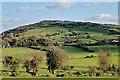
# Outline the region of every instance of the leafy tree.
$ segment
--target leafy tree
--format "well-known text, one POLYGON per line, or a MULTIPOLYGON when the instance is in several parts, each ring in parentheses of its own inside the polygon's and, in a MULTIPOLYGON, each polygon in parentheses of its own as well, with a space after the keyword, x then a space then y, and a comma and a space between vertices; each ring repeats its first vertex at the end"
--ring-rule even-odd
POLYGON ((53 44, 49 44, 48 46, 48 50, 46 55, 47 57, 47 63, 49 72, 52 72, 54 75, 54 71, 59 68, 63 66, 65 65, 63 64, 67 61, 68 57, 66 53, 65 55, 65 52, 61 49, 59 47, 55 47, 53 44))

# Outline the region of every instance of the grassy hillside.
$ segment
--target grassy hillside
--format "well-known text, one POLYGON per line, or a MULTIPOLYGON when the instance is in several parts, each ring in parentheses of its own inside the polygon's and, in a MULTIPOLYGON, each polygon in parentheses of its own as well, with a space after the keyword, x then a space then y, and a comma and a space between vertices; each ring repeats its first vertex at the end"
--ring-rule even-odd
MULTIPOLYGON (((6 56, 11 56, 23 61, 25 61, 26 57, 31 60, 30 56, 34 53, 38 53, 42 55, 43 60, 39 66, 38 71, 38 76, 33 76, 36 77, 57 77, 57 75, 65 74, 64 75, 64 77, 101 77, 112 77, 110 76, 117 77, 118 75, 117 71, 118 67, 118 56, 119 58, 118 50, 119 36, 120 32, 117 30, 120 29, 120 26, 116 25, 108 24, 102 24, 86 22, 76 22, 70 21, 46 20, 40 22, 23 26, 10 30, 6 31, 1 34, 2 38, 0 43, 5 43, 0 45, 4 46, 4 48, 2 48, 2 55, 3 59, 6 56), (67 54, 69 58, 67 62, 66 63, 65 67, 67 67, 67 70, 61 69, 63 68, 57 69, 55 70, 56 74, 51 74, 48 70, 47 71, 48 67, 46 64, 47 59, 46 54, 48 50, 48 46, 51 42, 53 45, 58 47, 65 51, 67 54), (99 69, 100 67, 100 60, 99 55, 101 54, 98 54, 100 49, 106 52, 107 52, 111 51, 112 55, 110 58, 111 62, 110 60, 111 65, 116 65, 115 68, 116 71, 110 70, 104 73, 103 71, 99 69), (95 74, 92 73, 90 67, 92 67, 95 66, 96 68, 95 74), (73 67, 72 69, 69 67, 73 67), (98 75, 99 73, 99 76, 95 76, 98 75)), ((21 61, 20 65, 19 74, 15 77, 34 77, 30 74, 25 72, 25 68, 21 67, 24 65, 21 61)), ((3 77, 12 77, 8 75, 11 73, 6 71, 3 71, 3 77)), ((4 67, 0 68, 2 70, 8 70, 7 68, 3 66, 4 67)))

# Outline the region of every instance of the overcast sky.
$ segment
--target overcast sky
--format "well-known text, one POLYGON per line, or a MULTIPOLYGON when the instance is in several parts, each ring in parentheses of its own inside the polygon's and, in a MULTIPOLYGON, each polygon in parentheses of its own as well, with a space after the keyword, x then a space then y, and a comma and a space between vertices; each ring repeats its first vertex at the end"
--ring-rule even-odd
POLYGON ((116 2, 65 2, 61 1, 63 2, 3 2, 2 5, 2 21, 0 21, 1 24, 2 22, 2 31, 3 31, 17 27, 21 25, 30 24, 36 22, 38 22, 42 20, 64 20, 81 21, 88 21, 92 22, 107 23, 112 23, 117 24, 118 20, 118 3, 116 2))

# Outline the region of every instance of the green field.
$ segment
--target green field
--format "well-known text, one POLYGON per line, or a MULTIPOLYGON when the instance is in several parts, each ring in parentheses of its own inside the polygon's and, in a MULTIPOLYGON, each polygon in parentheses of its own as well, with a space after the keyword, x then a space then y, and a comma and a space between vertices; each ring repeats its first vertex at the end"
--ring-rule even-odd
POLYGON ((15 48, 3 48, 2 50, 2 54, 3 58, 5 56, 15 56, 15 57, 20 59, 24 58, 25 54, 26 56, 31 54, 37 52, 41 54, 43 54, 45 53, 39 50, 35 50, 28 48, 21 47, 17 47, 15 48))
MULTIPOLYGON (((62 49, 66 51, 65 52, 69 55, 69 59, 67 63, 65 64, 67 65, 74 66, 74 69, 70 70, 70 72, 81 71, 89 71, 89 66, 99 66, 98 52, 92 53, 86 52, 81 49, 71 46, 63 46, 62 49), (91 58, 85 58, 83 57, 87 56, 89 55, 93 55, 97 57, 91 58)), ((38 50, 37 50, 26 48, 20 47, 22 48, 4 48, 2 49, 2 53, 3 57, 6 56, 13 56, 17 58, 25 60, 24 59, 25 57, 31 55, 33 53, 38 52, 39 54, 43 54, 43 59, 42 63, 39 68, 39 74, 41 77, 46 74, 48 74, 52 76, 50 77, 55 77, 47 71, 47 66, 45 65, 46 61, 45 54, 46 52, 38 50)), ((111 58, 111 63, 114 64, 118 64, 118 56, 114 56, 114 55, 111 58)), ((18 77, 32 77, 31 75, 27 74, 20 73, 18 77)), ((98 49, 97 47, 93 47, 89 46, 91 48, 96 50, 98 49)), ((66 73, 66 71, 62 71, 61 73, 66 73)), ((24 69, 19 69, 22 71, 24 71, 24 69)), ((105 47, 103 48, 107 47, 109 46, 104 46, 105 47)), ((99 47, 103 47, 103 46, 99 46, 99 47)), ((116 46, 115 49, 116 50, 117 50, 116 46)), ((3 69, 7 69, 5 68, 3 67, 3 69)), ((83 77, 85 76, 80 76, 83 77)), ((116 77, 118 76, 113 76, 116 77)), ((114 54, 114 52, 112 53, 114 54)), ((3 77, 5 77, 4 75, 3 77)), ((116 52, 115 53, 116 55, 116 52)))
POLYGON ((100 49, 106 51, 110 51, 114 53, 112 54, 118 54, 118 46, 108 45, 102 45, 98 46, 88 46, 88 48, 95 50, 97 53, 99 50, 100 49))

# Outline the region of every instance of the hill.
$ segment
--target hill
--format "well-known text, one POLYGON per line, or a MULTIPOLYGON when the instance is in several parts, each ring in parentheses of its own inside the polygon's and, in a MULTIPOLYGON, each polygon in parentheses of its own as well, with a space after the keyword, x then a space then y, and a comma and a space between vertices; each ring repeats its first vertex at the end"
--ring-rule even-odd
POLYGON ((17 28, 6 31, 1 34, 2 38, 2 42, 3 41, 7 43, 6 45, 8 45, 8 42, 11 47, 27 47, 45 45, 43 46, 47 45, 52 42, 53 43, 56 45, 80 45, 90 45, 99 44, 97 45, 104 44, 117 44, 119 35, 120 33, 118 30, 120 29, 120 26, 111 24, 102 24, 87 22, 80 22, 68 21, 50 20, 46 20, 36 23, 22 26, 18 27, 17 28))
MULTIPOLYGON (((46 20, 40 22, 23 26, 21 26, 17 28, 6 31, 1 34, 2 38, 1 40, 0 38, 0 42, 2 49, 2 57, 4 58, 0 58, 2 65, 2 60, 6 57, 13 57, 11 58, 20 60, 18 71, 18 73, 19 74, 11 75, 12 73, 4 66, 0 67, 0 69, 2 72, 2 77, 6 78, 6 77, 10 78, 14 76, 16 78, 20 77, 21 78, 26 77, 26 79, 35 77, 33 78, 49 77, 53 77, 57 79, 57 77, 70 77, 93 78, 109 78, 107 77, 113 78, 117 78, 119 73, 118 72, 119 67, 118 66, 118 60, 119 56, 118 51, 119 36, 120 32, 119 33, 120 26, 116 25, 108 24, 102 24, 86 22, 76 22, 70 21, 46 20), (56 70, 54 75, 49 72, 48 71, 48 67, 46 64, 48 59, 46 54, 48 51, 48 45, 49 43, 53 43, 56 48, 59 48, 64 51, 69 57, 69 58, 64 67, 62 67, 56 70), (26 72, 25 68, 23 68, 24 64, 23 62, 27 60, 29 61, 35 54, 33 53, 38 53, 42 56, 41 58, 43 59, 37 70, 38 70, 37 74, 35 76, 30 73, 26 72), (111 55, 109 60, 106 59, 108 59, 105 55, 105 62, 106 60, 109 62, 110 61, 110 63, 107 71, 103 72, 100 64, 100 53, 107 54, 108 56, 108 52, 111 55), (99 51, 102 50, 101 52, 99 51)), ((104 60, 104 54, 102 60, 104 60)), ((14 73, 17 73, 17 69, 16 72, 14 73)), ((15 60, 10 60, 13 61, 15 60)))
MULTIPOLYGON (((27 47, 36 49, 36 48, 32 46, 46 46, 50 43, 52 43, 57 46, 72 46, 80 48, 84 50, 85 51, 89 52, 93 52, 96 50, 93 50, 87 46, 107 45, 117 45, 119 41, 118 37, 119 37, 120 32, 118 31, 120 28, 120 26, 111 24, 102 24, 86 22, 78 22, 68 21, 50 20, 45 20, 37 23, 21 26, 17 28, 6 31, 2 33, 2 37, 1 44, 3 48, 8 47, 27 47), (2 44, 3 43, 5 44, 2 44)), ((47 49, 42 49, 45 50, 47 49)))

